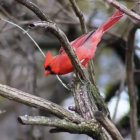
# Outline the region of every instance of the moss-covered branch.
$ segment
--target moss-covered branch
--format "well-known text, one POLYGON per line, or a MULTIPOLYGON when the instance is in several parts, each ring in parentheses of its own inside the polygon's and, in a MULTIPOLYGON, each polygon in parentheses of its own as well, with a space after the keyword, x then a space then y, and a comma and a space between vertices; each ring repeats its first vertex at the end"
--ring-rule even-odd
POLYGON ((82 122, 79 124, 72 123, 72 122, 61 119, 55 118, 49 118, 41 116, 30 116, 24 115, 26 116, 20 116, 18 119, 20 123, 27 125, 42 125, 51 127, 55 127, 58 131, 58 129, 61 131, 72 133, 77 134, 75 133, 82 134, 87 134, 89 136, 94 137, 98 137, 94 135, 97 134, 98 129, 99 131, 99 126, 97 122, 96 121, 86 122, 82 122))

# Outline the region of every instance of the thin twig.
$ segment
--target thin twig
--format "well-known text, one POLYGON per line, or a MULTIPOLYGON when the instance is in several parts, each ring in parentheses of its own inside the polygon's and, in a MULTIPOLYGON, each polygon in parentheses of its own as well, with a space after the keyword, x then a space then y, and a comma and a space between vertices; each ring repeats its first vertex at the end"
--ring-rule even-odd
POLYGON ((115 7, 123 12, 127 15, 133 18, 134 19, 138 20, 139 22, 140 20, 140 15, 139 15, 132 11, 122 4, 121 4, 118 2, 114 0, 103 0, 110 4, 114 7, 115 7))
MULTIPOLYGON (((21 30, 23 31, 23 33, 27 35, 35 45, 39 50, 40 52, 43 56, 45 59, 45 54, 44 53, 37 43, 26 30, 25 30, 20 26, 17 24, 2 18, 0 18, 0 20, 5 21, 7 23, 11 24, 15 26, 21 30)), ((66 85, 60 78, 57 74, 56 76, 58 80, 62 85, 63 87, 64 85, 64 89, 65 87, 68 91, 69 89, 66 85)))
POLYGON ((18 28, 22 31, 23 31, 23 33, 27 35, 35 45, 39 50, 44 57, 45 57, 45 54, 44 53, 36 42, 27 31, 22 28, 22 27, 17 24, 5 19, 1 18, 0 19, 0 20, 5 21, 5 22, 17 27, 18 28))
POLYGON ((69 7, 69 4, 64 5, 64 7, 61 3, 60 5, 60 2, 56 1, 56 3, 60 9, 50 18, 55 19, 59 13, 60 14, 62 12, 68 17, 71 19, 69 20, 73 19, 73 14, 66 9, 69 7))
POLYGON ((62 86, 68 90, 70 90, 67 86, 61 79, 57 74, 56 76, 58 80, 62 85, 62 86))

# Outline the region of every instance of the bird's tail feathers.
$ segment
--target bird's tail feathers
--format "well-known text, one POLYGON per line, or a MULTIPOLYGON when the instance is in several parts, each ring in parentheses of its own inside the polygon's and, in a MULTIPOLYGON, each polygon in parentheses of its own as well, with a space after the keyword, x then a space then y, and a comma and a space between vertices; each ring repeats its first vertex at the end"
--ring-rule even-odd
POLYGON ((123 17, 124 13, 122 11, 118 10, 105 22, 105 23, 98 28, 98 30, 102 30, 102 32, 105 32, 111 27, 118 21, 123 17))

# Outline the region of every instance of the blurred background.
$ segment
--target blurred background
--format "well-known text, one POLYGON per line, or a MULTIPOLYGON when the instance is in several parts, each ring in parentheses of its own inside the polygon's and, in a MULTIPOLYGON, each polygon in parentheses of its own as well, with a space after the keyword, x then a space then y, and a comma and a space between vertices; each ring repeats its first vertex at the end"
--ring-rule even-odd
MULTIPOLYGON (((45 77, 44 72, 44 58, 26 34, 14 26, 0 20, 0 83, 8 85, 37 96, 50 100, 67 108, 74 104, 73 98, 69 92, 63 87, 54 75, 45 77)), ((112 119, 115 123, 123 136, 128 140, 130 136, 129 113, 130 109, 129 104, 129 100, 125 78, 125 51, 127 43, 127 36, 128 36, 130 27, 135 25, 136 21, 125 15, 116 25, 103 36, 102 40, 98 46, 95 57, 93 58, 97 84, 102 95, 108 105, 112 119)), ((25 114, 32 115, 39 115, 50 116, 46 112, 29 107, 0 97, 0 112, 4 112, 0 114, 0 139, 3 140, 86 140, 88 136, 82 135, 74 135, 66 133, 52 134, 48 133, 50 128, 42 126, 24 126, 18 123, 17 117, 25 114)), ((0 0, 0 17, 16 23, 25 29, 34 39, 39 45, 45 54, 49 50, 55 55, 59 54, 60 43, 54 36, 47 31, 37 29, 33 30, 29 29, 28 25, 34 21, 38 21, 39 20, 33 12, 13 0, 0 0)), ((39 6, 41 10, 49 16, 51 20, 57 23, 60 28, 65 32, 69 40, 73 40, 82 34, 80 27, 78 18, 75 15, 68 0, 31 0, 39 6)), ((94 30, 107 20, 107 18, 111 16, 115 10, 115 8, 113 8, 103 1, 93 0, 76 0, 77 3, 84 14, 87 26, 89 31, 94 30)), ((138 119, 140 119, 140 108, 139 110, 140 102, 140 30, 138 29, 135 35, 135 53, 134 57, 135 73, 135 86, 137 93, 138 119)), ((140 13, 139 3, 136 1, 122 0, 124 1, 119 1, 128 7, 138 13, 140 13)), ((63 81, 68 84, 72 79, 72 72, 71 74, 60 76, 63 81)))

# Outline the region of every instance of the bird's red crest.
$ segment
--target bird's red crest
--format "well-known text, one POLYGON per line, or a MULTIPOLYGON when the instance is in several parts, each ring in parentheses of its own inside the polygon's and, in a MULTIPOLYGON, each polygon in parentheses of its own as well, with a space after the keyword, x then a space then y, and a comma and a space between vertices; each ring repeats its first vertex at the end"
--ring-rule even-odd
POLYGON ((53 56, 52 56, 50 51, 49 50, 46 54, 44 65, 44 69, 45 68, 49 65, 53 58, 53 56))

